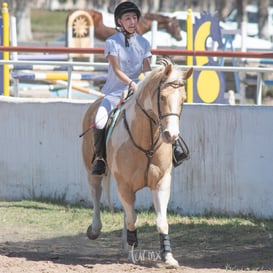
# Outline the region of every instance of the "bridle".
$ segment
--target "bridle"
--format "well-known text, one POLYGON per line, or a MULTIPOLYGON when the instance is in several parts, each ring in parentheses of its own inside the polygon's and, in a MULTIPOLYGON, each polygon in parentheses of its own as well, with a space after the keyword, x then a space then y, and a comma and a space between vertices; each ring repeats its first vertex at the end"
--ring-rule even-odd
MULTIPOLYGON (((180 113, 173 113, 173 112, 162 114, 161 108, 160 105, 160 99, 161 87, 164 83, 165 82, 161 81, 157 89, 157 104, 158 120, 155 120, 144 108, 139 102, 138 96, 136 100, 136 105, 138 106, 148 119, 149 121, 150 128, 151 144, 149 149, 145 149, 138 145, 135 141, 130 130, 128 122, 126 116, 126 111, 124 108, 123 113, 123 118, 125 127, 132 142, 134 146, 143 152, 146 156, 148 160, 146 169, 145 174, 145 182, 147 185, 149 167, 151 162, 151 160, 154 154, 158 149, 161 146, 162 142, 158 143, 160 138, 160 134, 161 134, 163 130, 161 121, 165 118, 169 116, 177 116, 179 120, 180 119, 182 108, 181 106, 181 110, 180 113), (156 139, 153 138, 154 126, 156 126, 156 129, 159 129, 160 133, 157 135, 156 139)), ((182 83, 172 82, 166 84, 169 85, 174 86, 174 88, 178 88, 182 86, 184 86, 184 80, 182 83)))
MULTIPOLYGON (((157 92, 157 107, 158 117, 158 121, 157 121, 152 117, 149 114, 139 102, 138 98, 137 98, 136 102, 138 106, 142 111, 148 118, 150 120, 151 120, 154 125, 158 125, 159 128, 162 133, 162 125, 161 121, 165 118, 169 116, 177 116, 179 120, 180 119, 182 108, 181 106, 181 110, 180 113, 176 113, 170 112, 171 113, 162 114, 161 108, 160 106, 160 102, 161 86, 162 86, 164 82, 162 81, 161 81, 158 87, 157 92)), ((178 88, 184 86, 184 81, 181 83, 177 83, 176 81, 174 82, 170 82, 166 84, 171 86, 174 88, 178 88)))

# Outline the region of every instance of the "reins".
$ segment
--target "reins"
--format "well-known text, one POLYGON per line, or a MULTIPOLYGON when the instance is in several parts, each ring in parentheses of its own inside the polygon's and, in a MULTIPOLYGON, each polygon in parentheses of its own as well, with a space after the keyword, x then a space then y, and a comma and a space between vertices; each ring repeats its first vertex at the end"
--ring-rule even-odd
POLYGON ((150 124, 151 145, 149 149, 145 149, 138 145, 135 141, 130 130, 128 122, 126 116, 126 112, 127 111, 123 110, 123 118, 125 127, 132 142, 134 146, 143 152, 146 156, 148 160, 147 163, 145 174, 145 182, 147 185, 149 167, 150 167, 151 160, 154 154, 158 149, 160 147, 161 143, 156 147, 156 145, 158 144, 160 137, 160 133, 154 142, 153 133, 153 129, 152 125, 153 121, 151 118, 149 118, 150 124))
POLYGON ((174 113, 167 113, 163 115, 162 114, 160 106, 160 88, 163 82, 160 82, 160 83, 157 90, 157 103, 158 117, 158 121, 151 117, 147 111, 143 108, 139 102, 138 98, 136 98, 136 104, 141 110, 149 120, 151 145, 149 149, 145 149, 138 145, 134 139, 130 130, 128 122, 126 116, 126 112, 125 108, 123 111, 123 115, 124 125, 132 142, 134 146, 145 154, 147 158, 147 164, 145 174, 145 182, 147 185, 148 178, 148 174, 152 158, 153 157, 155 152, 158 150, 162 143, 158 143, 160 138, 160 134, 159 133, 155 141, 153 135, 153 124, 158 127, 160 131, 162 131, 161 122, 161 120, 167 117, 172 115, 177 116, 180 120, 180 114, 174 113))

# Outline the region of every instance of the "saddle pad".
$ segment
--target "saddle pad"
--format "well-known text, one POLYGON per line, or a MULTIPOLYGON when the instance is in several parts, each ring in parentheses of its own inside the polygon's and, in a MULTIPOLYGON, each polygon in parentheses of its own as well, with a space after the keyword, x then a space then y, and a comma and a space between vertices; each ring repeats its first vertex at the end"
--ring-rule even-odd
POLYGON ((106 145, 107 145, 111 135, 114 127, 115 127, 116 121, 123 107, 123 105, 122 105, 114 111, 109 119, 111 119, 111 121, 108 127, 106 135, 106 145))

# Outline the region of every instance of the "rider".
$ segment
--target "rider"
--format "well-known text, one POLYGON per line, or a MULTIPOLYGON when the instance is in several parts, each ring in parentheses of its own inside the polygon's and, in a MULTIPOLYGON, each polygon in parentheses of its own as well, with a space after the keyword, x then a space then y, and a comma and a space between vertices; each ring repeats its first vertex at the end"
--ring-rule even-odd
POLYGON ((108 115, 119 103, 123 94, 129 89, 135 91, 137 87, 138 78, 140 74, 151 70, 150 61, 152 55, 149 42, 143 37, 136 33, 137 24, 141 15, 139 8, 134 3, 126 1, 119 4, 114 11, 114 16, 117 32, 117 33, 109 37, 105 42, 105 49, 104 53, 109 63, 108 74, 106 82, 101 91, 105 94, 99 107, 95 119, 95 126, 93 129, 93 139, 96 157, 95 158, 95 165, 90 173, 99 175, 104 174, 106 166, 105 161, 106 157, 105 136, 105 126, 108 119, 108 115))

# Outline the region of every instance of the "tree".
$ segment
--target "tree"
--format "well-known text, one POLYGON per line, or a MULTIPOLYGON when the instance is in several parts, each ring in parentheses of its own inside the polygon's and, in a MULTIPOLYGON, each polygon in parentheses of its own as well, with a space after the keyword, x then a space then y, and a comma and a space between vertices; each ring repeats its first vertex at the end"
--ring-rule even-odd
POLYGON ((6 2, 8 3, 10 15, 14 15, 16 19, 17 39, 18 41, 22 42, 27 41, 31 41, 32 39, 31 24, 31 8, 32 0, 7 0, 6 2))

